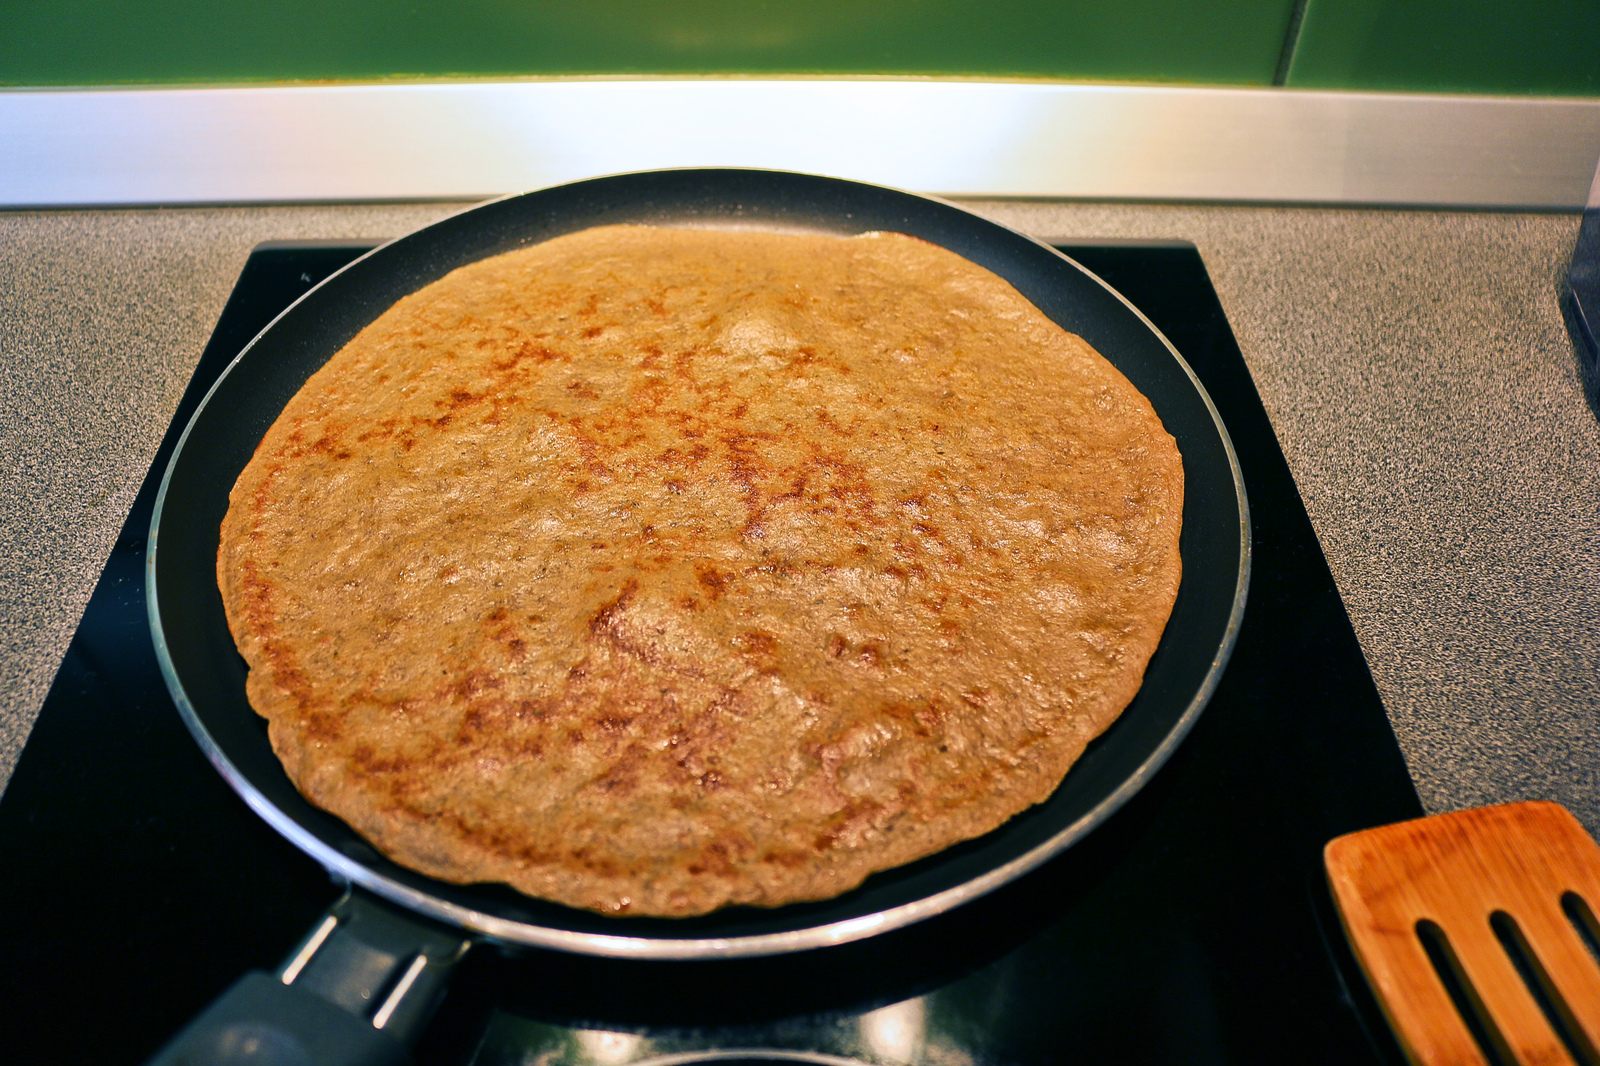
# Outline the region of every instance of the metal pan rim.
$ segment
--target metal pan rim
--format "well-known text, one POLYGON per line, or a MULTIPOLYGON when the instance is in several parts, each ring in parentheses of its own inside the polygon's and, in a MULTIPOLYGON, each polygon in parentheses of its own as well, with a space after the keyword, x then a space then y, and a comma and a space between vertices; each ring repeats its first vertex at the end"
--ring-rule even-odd
MULTIPOLYGON (((704 172, 823 180, 925 202, 957 211, 1038 246, 1096 282, 1144 325, 1185 375, 1206 409, 1226 455, 1238 506, 1238 564, 1228 622, 1202 681, 1164 738, 1120 785, 1055 834, 1013 859, 946 890, 859 917, 779 932, 719 937, 658 937, 617 935, 555 928, 505 918, 434 896, 377 872, 322 840, 264 794, 233 762, 209 731, 178 675, 163 626, 157 576, 161 524, 174 472, 189 439, 222 384, 256 343, 297 306, 356 264, 407 238, 376 247, 313 288, 277 317, 222 371, 186 426, 161 481, 152 516, 145 571, 148 619, 162 676, 184 722, 210 762, 256 814, 339 881, 355 885, 413 911, 501 943, 619 959, 668 960, 770 956, 845 944, 908 926, 968 903, 1040 866, 1077 842, 1115 813, 1159 771, 1192 728, 1218 684, 1235 643, 1244 612, 1251 562, 1250 518, 1243 477, 1233 443, 1212 400, 1186 360, 1146 316, 1104 281, 1051 246, 939 198, 855 182, 782 172, 712 168, 704 172)), ((493 200, 434 224, 440 226, 507 202, 617 179, 703 172, 700 167, 589 179, 493 200)))

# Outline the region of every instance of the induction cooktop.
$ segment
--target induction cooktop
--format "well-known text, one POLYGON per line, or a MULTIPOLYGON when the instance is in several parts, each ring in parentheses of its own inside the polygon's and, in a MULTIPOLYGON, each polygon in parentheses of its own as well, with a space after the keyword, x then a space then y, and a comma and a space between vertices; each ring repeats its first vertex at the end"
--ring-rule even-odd
MULTIPOLYGON (((1034 873, 948 914, 856 944, 764 959, 641 962, 482 946, 467 956, 415 1051, 415 1062, 559 1066, 725 1062, 871 1063, 875 1066, 1025 1066, 1054 1062, 1215 1063, 1402 1063, 1345 945, 1322 877, 1321 846, 1334 835, 1423 814, 1385 713, 1284 458, 1196 247, 1183 241, 1081 241, 1062 249, 1123 293, 1174 343, 1206 386, 1233 438, 1251 502, 1253 564, 1247 609, 1226 674, 1189 738, 1148 785, 1096 832, 1034 873)), ((279 310, 374 242, 268 242, 252 252, 103 573, 0 805, 0 1061, 139 1063, 246 970, 275 968, 342 891, 320 868, 256 818, 205 761, 165 691, 147 628, 143 578, 145 538, 159 479, 182 427, 217 374, 279 310)))

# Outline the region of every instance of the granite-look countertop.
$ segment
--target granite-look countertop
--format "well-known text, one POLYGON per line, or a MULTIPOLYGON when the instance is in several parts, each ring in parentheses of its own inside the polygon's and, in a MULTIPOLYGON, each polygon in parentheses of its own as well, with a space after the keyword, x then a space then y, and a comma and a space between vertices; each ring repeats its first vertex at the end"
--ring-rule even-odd
MULTIPOLYGON (((1600 421, 1585 398, 1579 362, 1557 302, 1558 281, 1577 234, 1577 215, 1133 204, 973 202, 976 209, 1043 238, 1179 237, 1199 245, 1315 526, 1425 806, 1432 812, 1516 799, 1555 798, 1600 834, 1600 421)), ((141 480, 250 247, 261 239, 395 236, 464 206, 461 204, 0 212, 0 784, 8 779, 141 480)))

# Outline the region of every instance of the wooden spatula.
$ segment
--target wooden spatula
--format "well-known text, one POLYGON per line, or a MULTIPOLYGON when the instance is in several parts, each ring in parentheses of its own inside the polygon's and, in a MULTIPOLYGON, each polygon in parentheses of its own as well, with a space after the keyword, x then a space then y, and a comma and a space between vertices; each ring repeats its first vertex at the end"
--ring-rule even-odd
POLYGON ((1568 811, 1553 802, 1524 802, 1430 817, 1350 834, 1329 842, 1324 857, 1330 883, 1348 939, 1406 1055, 1416 1064, 1600 1066, 1600 924, 1600 849, 1568 811))

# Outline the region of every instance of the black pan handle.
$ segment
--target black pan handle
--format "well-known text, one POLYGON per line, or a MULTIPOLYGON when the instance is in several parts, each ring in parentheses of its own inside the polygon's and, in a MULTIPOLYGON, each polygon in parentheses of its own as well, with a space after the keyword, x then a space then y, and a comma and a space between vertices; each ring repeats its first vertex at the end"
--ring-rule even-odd
POLYGON ((244 976, 148 1061, 152 1066, 398 1066, 436 1008, 451 970, 472 943, 458 933, 410 914, 360 891, 347 891, 274 974, 256 970, 244 976))

